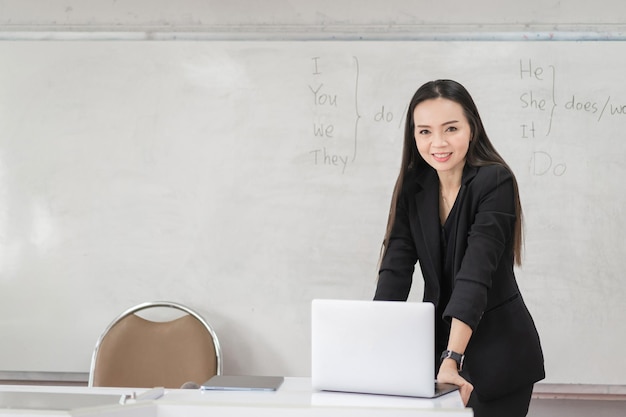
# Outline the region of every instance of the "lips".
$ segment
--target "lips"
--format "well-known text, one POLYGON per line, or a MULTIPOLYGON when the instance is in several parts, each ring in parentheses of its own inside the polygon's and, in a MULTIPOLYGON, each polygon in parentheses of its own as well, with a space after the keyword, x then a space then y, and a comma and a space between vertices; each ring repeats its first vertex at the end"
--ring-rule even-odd
POLYGON ((450 152, 446 153, 433 153, 432 155, 434 159, 438 162, 445 162, 451 158, 452 153, 450 152))

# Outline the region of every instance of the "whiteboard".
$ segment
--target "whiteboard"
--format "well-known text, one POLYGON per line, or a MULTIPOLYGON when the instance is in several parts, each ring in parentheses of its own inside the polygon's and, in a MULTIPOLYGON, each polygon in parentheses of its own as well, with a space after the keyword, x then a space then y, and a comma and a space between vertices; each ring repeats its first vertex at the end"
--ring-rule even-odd
MULTIPOLYGON (((256 42, 0 41, 0 352, 0 370, 26 372, 88 372, 92 348, 99 334, 118 313, 139 302, 170 299, 199 310, 214 326, 224 350, 224 373, 310 375, 310 303, 313 298, 372 299, 376 283, 376 265, 394 181, 398 171, 406 106, 415 89, 426 80, 451 77, 463 83, 474 96, 491 139, 518 175, 526 222, 525 263, 517 272, 520 286, 539 329, 545 351, 548 383, 626 384, 626 363, 615 359, 615 347, 626 344, 623 270, 625 223, 626 85, 623 81, 624 42, 256 42)), ((410 298, 421 299, 418 279, 410 298)))

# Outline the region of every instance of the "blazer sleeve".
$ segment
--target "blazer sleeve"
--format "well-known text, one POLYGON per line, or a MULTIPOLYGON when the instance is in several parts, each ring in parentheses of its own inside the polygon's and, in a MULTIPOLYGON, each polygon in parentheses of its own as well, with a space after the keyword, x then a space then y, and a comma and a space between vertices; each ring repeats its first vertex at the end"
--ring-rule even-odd
POLYGON ((515 208, 515 191, 512 173, 504 167, 495 165, 482 168, 468 187, 469 215, 465 218, 470 223, 465 252, 458 270, 455 275, 453 292, 443 315, 448 319, 454 317, 462 321, 475 330, 487 306, 489 290, 492 286, 492 280, 497 278, 501 272, 502 255, 511 257, 505 264, 512 271, 512 240, 516 217, 515 208))
POLYGON ((403 192, 399 199, 396 210, 396 217, 382 261, 379 272, 377 288, 373 300, 406 301, 410 292, 415 265, 417 261, 417 252, 412 238, 406 197, 407 193, 403 192))

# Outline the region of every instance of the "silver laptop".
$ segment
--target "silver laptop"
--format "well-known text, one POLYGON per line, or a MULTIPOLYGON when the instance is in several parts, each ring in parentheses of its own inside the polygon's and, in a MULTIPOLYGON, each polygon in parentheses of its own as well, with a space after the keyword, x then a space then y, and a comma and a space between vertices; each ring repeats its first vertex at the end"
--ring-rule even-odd
POLYGON ((433 398, 458 389, 455 385, 435 383, 434 305, 430 303, 348 300, 329 300, 317 299, 312 301, 312 385, 315 390, 335 391, 433 398))
POLYGON ((282 384, 285 378, 281 376, 263 376, 245 375, 241 376, 219 375, 215 375, 204 383, 199 387, 203 390, 237 391, 276 391, 282 384))

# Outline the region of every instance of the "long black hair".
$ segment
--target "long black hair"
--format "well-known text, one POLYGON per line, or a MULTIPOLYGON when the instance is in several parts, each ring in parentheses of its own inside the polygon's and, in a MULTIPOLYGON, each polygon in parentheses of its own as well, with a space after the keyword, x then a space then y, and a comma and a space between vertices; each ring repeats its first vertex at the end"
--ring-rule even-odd
POLYGON ((417 105, 427 100, 439 98, 443 98, 456 102, 462 107, 471 129, 471 139, 466 157, 466 163, 471 166, 477 167, 489 165, 500 165, 506 167, 511 173, 514 185, 516 220, 513 239, 513 252, 515 264, 521 265, 521 255, 523 243, 523 215, 519 195, 518 185, 513 172, 496 150, 489 139, 484 127, 477 108, 469 92, 457 81, 443 79, 428 82, 424 84, 416 91, 411 100, 407 110, 401 166, 400 171, 394 188, 386 231, 383 243, 383 255, 388 245, 389 238, 395 219, 397 202, 403 187, 403 181, 409 170, 418 170, 427 164, 419 153, 416 145, 415 138, 414 111, 417 105))

